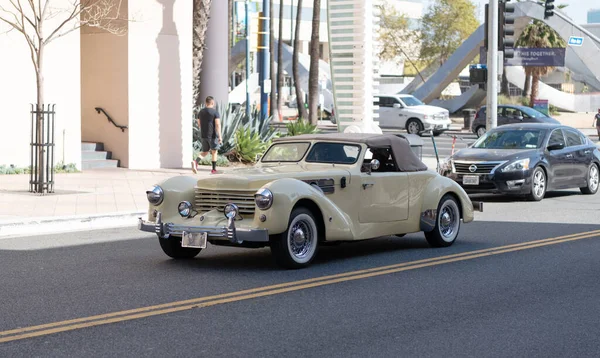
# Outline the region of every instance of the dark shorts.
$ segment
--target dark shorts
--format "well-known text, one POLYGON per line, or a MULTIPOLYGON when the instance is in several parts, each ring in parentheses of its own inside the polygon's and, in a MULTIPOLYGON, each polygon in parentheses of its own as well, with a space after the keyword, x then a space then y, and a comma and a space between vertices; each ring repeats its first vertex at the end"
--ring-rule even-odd
POLYGON ((210 150, 218 150, 220 147, 218 140, 218 138, 210 139, 212 138, 201 138, 202 152, 207 152, 210 150))

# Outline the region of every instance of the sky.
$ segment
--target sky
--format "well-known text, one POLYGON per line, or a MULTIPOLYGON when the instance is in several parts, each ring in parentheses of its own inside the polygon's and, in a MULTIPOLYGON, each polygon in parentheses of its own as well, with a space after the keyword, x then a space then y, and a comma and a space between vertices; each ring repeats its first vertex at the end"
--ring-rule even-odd
MULTIPOLYGON (((578 24, 583 24, 587 23, 587 13, 589 9, 596 8, 600 8, 600 1, 596 0, 556 0, 554 5, 562 4, 566 4, 568 5, 563 11, 570 17, 578 24)), ((479 7, 477 15, 480 21, 483 22, 484 16, 484 8, 486 3, 488 3, 488 0, 471 0, 475 5, 479 7)), ((422 2, 425 4, 425 8, 436 0, 426 0, 422 2)))

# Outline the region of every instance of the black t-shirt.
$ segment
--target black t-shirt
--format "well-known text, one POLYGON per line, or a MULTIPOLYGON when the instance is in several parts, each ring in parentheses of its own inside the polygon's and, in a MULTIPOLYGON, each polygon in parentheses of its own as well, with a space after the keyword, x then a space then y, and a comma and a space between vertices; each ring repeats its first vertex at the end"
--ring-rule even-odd
POLYGON ((599 127, 600 127, 600 113, 599 113, 595 115, 596 122, 596 126, 599 127))
POLYGON ((213 139, 218 137, 215 130, 215 118, 221 118, 217 110, 213 108, 208 108, 204 107, 199 113, 200 124, 201 138, 209 138, 213 139))

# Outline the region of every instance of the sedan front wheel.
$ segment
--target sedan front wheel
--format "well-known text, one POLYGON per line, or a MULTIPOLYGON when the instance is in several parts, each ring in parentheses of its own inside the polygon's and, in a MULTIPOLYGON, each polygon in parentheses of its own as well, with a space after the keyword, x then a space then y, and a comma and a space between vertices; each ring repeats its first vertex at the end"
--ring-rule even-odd
POLYGON ((541 167, 536 167, 533 172, 532 177, 531 192, 529 198, 534 201, 541 201, 544 197, 546 192, 547 184, 547 179, 546 175, 544 171, 541 167))

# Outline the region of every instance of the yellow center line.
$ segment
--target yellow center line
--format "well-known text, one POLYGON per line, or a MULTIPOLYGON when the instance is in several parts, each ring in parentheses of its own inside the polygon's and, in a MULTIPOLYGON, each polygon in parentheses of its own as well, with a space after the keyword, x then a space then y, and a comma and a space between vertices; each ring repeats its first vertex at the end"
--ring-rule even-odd
POLYGON ((90 327, 160 315, 197 308, 211 306, 301 290, 311 288, 384 275, 421 268, 462 261, 556 244, 600 236, 600 230, 586 232, 510 245, 455 254, 385 266, 302 280, 262 287, 222 294, 133 309, 34 326, 21 328, 0 332, 0 343, 41 336, 90 327))

